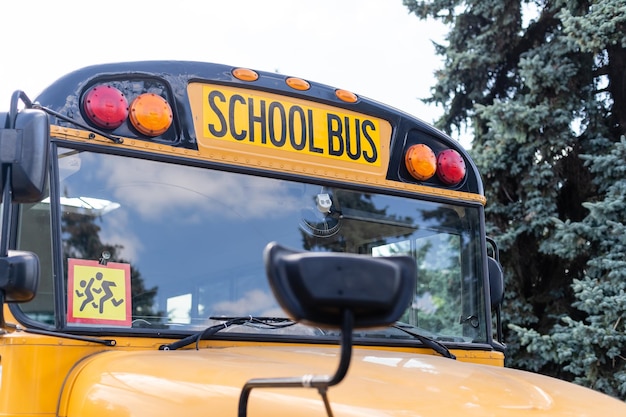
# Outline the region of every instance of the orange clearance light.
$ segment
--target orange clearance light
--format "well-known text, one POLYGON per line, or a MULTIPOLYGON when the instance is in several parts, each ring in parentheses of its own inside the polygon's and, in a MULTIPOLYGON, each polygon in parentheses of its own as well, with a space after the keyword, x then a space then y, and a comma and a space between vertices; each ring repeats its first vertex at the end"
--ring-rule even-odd
POLYGON ((244 81, 256 81, 259 77, 258 73, 253 70, 245 68, 237 68, 232 71, 233 76, 238 79, 244 81))
POLYGON ((448 185, 455 185, 461 182, 465 178, 466 172, 466 165, 461 155, 456 150, 448 149, 439 153, 437 157, 437 175, 441 181, 448 185))
POLYGON ((158 95, 151 93, 145 93, 140 95, 131 103, 129 115, 131 123, 136 130, 145 135, 153 137, 163 134, 171 125, 173 118, 173 114, 170 106, 165 99, 158 95))
POLYGON ((347 90, 339 89, 335 90, 335 95, 341 100, 348 103, 355 103, 358 99, 357 95, 347 90))
POLYGON ((309 89, 310 88, 310 84, 305 80, 298 78, 292 77, 288 77, 285 81, 287 85, 294 89, 301 91, 305 91, 309 89))
POLYGON ((437 160, 435 155, 431 148, 423 144, 417 144, 410 146, 405 155, 405 165, 411 175, 418 180, 423 181, 430 179, 435 173, 437 164, 437 160))
POLYGON ((122 92, 118 89, 114 87, 106 85, 102 85, 94 87, 86 93, 83 102, 83 108, 86 116, 92 123, 101 128, 113 130, 122 125, 128 116, 128 101, 122 92))

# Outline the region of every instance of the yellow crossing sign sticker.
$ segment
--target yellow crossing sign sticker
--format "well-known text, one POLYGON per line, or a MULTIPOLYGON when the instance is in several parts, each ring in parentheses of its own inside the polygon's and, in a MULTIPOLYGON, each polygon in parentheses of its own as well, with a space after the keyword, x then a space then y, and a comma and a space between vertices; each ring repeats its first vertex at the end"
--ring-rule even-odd
POLYGON ((68 324, 91 325, 108 325, 130 327, 132 323, 132 310, 130 272, 130 264, 109 262, 105 265, 95 261, 76 259, 68 259, 68 311, 67 320, 68 324))

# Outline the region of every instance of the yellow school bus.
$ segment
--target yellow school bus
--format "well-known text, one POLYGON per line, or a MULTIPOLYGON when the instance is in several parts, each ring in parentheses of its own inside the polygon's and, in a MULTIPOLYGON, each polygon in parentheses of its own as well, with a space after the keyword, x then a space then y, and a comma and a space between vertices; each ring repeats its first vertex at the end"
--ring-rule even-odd
POLYGON ((152 61, 97 65, 78 70, 59 79, 33 100, 19 89, 11 98, 8 111, 0 113, 0 152, 2 204, 0 250, 0 417, 65 417, 207 415, 228 416, 592 416, 626 415, 623 402, 569 383, 504 367, 505 350, 499 314, 504 286, 495 243, 485 236, 483 184, 476 166, 459 144, 419 119, 351 92, 300 78, 212 63, 152 61))

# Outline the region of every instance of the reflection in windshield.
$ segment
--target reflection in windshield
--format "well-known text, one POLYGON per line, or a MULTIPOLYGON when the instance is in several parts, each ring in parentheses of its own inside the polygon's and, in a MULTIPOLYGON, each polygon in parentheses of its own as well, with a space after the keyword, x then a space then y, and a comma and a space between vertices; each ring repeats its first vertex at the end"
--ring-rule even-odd
MULTIPOLYGON (((445 338, 460 341, 485 340, 485 324, 473 319, 471 325, 461 319, 470 316, 481 317, 482 293, 476 272, 480 266, 477 231, 478 211, 474 209, 287 181, 135 159, 61 149, 58 154, 62 211, 63 259, 98 260, 108 251, 111 261, 131 265, 132 327, 198 330, 214 323, 209 317, 231 317, 246 316, 281 317, 285 314, 277 304, 267 283, 262 255, 266 245, 272 241, 297 250, 334 251, 383 256, 405 254, 414 257, 418 265, 418 284, 413 302, 403 318, 404 322, 445 338)), ((24 213, 24 220, 45 209, 46 203, 40 203, 24 213)), ((27 233, 21 236, 21 246, 28 246, 29 237, 27 233)))

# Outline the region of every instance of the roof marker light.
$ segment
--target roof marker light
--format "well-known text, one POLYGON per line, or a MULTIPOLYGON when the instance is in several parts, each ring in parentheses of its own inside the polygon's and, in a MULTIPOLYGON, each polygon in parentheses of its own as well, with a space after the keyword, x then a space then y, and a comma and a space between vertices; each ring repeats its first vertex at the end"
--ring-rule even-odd
POLYGON ((444 183, 448 185, 456 185, 464 179, 466 174, 466 165, 460 153, 452 149, 448 149, 439 153, 437 157, 437 174, 439 179, 444 183))
POLYGON ((117 88, 107 85, 100 85, 94 87, 85 94, 83 101, 83 108, 86 116, 92 123, 101 128, 113 130, 122 125, 127 118, 128 114, 128 101, 122 92, 117 88))
POLYGON ((237 68, 232 71, 233 76, 238 79, 242 81, 256 81, 259 77, 258 73, 253 70, 245 68, 237 68))
POLYGON ((435 155, 431 148, 423 144, 412 145, 406 152, 405 157, 405 166, 411 175, 418 180, 423 181, 430 179, 435 173, 437 165, 437 160, 435 155))
POLYGON ((335 90, 335 95, 341 100, 348 103, 355 103, 358 99, 357 95, 347 90, 339 89, 335 90))
POLYGON ((131 104, 130 108, 129 117, 132 124, 135 129, 144 135, 154 137, 165 133, 172 123, 173 119, 173 114, 170 106, 164 98, 158 95, 151 93, 144 93, 135 98, 131 104))
POLYGON ((310 89, 310 83, 305 80, 300 78, 290 77, 285 80, 285 81, 287 85, 294 89, 301 91, 305 91, 309 89, 310 89))

